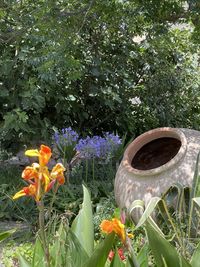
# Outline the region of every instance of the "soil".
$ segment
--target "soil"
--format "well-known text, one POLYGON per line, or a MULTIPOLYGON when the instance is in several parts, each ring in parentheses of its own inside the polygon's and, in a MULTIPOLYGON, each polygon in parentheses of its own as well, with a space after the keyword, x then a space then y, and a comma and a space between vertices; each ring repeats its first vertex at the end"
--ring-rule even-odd
POLYGON ((133 159, 131 164, 133 168, 140 170, 148 170, 153 169, 159 167, 163 165, 172 159, 178 152, 181 146, 181 142, 177 139, 168 137, 163 137, 165 138, 159 138, 148 143, 141 148, 135 155, 133 159))

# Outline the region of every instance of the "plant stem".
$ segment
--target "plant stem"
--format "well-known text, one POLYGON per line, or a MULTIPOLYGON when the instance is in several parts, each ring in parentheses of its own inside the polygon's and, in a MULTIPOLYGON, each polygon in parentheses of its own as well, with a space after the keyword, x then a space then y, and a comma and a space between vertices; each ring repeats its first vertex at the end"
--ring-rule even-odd
POLYGON ((66 173, 65 171, 66 176, 66 180, 69 185, 70 181, 70 164, 66 163, 66 167, 65 164, 64 166, 66 169, 66 173))
POLYGON ((86 182, 87 184, 88 176, 88 159, 86 159, 86 182))
POLYGON ((43 200, 42 200, 37 203, 37 204, 39 211, 39 225, 40 229, 39 233, 41 238, 42 243, 45 254, 46 266, 49 267, 50 267, 50 260, 49 253, 49 249, 46 239, 45 230, 44 213, 44 205, 43 200))
POLYGON ((185 247, 184 246, 183 242, 185 241, 182 241, 180 235, 179 237, 179 233, 174 223, 173 224, 173 219, 171 217, 167 207, 164 201, 162 201, 163 206, 167 217, 169 222, 171 225, 176 236, 178 242, 181 248, 185 247))
POLYGON ((94 157, 93 159, 92 166, 93 180, 94 182, 95 174, 94 176, 95 170, 95 166, 94 157))
POLYGON ((132 247, 130 239, 127 237, 126 242, 126 246, 131 256, 131 259, 134 265, 134 267, 140 267, 139 262, 138 264, 137 258, 135 254, 134 249, 132 247))
POLYGON ((48 213, 48 217, 50 220, 51 214, 51 213, 53 206, 54 203, 56 198, 56 194, 58 190, 59 186, 58 182, 56 182, 56 186, 54 192, 53 190, 53 194, 51 202, 49 206, 48 213))

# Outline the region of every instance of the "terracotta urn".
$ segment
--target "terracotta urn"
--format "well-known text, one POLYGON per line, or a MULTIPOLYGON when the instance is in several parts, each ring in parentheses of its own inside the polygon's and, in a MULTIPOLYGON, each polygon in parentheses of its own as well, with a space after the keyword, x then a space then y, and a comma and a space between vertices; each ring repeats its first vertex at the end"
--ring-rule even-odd
POLYGON ((155 196, 161 196, 171 186, 176 183, 180 183, 185 186, 191 186, 193 178, 197 156, 200 150, 200 132, 195 130, 163 127, 151 130, 137 137, 126 149, 122 160, 116 174, 115 181, 115 198, 118 206, 122 208, 124 207, 129 208, 134 200, 144 200, 146 206, 150 199, 155 196))

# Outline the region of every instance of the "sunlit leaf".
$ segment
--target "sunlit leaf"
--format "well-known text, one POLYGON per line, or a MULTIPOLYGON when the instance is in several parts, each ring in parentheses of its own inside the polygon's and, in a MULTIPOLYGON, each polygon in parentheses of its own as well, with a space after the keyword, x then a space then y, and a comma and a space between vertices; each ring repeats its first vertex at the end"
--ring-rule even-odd
POLYGON ((116 234, 112 233, 108 235, 103 242, 100 243, 96 248, 94 252, 87 262, 82 266, 84 267, 104 267, 105 264, 108 257, 110 251, 113 245, 115 237, 115 235, 116 234))
POLYGON ((83 185, 84 196, 83 201, 82 207, 72 224, 71 229, 77 237, 80 243, 85 250, 89 256, 91 256, 94 248, 94 231, 93 218, 91 201, 90 194, 87 188, 83 185))

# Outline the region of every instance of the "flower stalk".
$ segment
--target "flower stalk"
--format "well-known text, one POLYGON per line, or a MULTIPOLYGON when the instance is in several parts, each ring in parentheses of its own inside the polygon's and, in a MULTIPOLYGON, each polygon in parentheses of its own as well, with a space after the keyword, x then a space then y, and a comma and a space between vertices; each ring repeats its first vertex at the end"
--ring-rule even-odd
POLYGON ((44 250, 46 265, 48 267, 50 267, 50 262, 49 247, 46 239, 45 228, 45 222, 44 205, 43 200, 42 200, 38 202, 37 205, 39 212, 39 225, 40 229, 39 233, 42 243, 43 248, 44 250))

